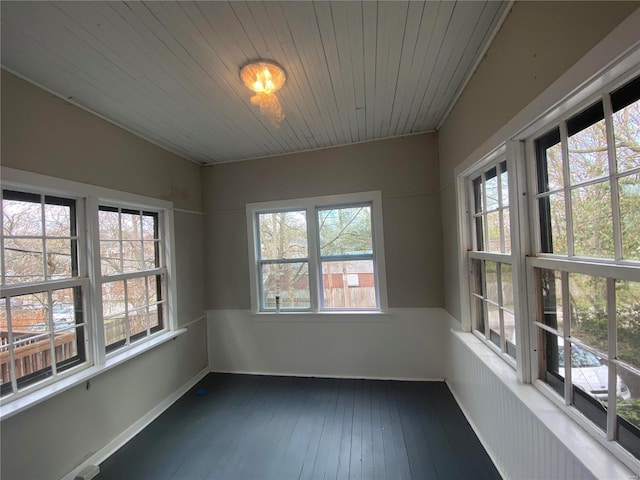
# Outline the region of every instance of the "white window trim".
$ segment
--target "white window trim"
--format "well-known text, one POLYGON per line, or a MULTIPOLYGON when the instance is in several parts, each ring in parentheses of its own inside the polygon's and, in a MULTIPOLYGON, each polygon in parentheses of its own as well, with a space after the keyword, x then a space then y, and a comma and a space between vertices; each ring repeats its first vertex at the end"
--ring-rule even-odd
POLYGON ((386 272, 384 252, 384 234, 382 214, 382 196, 380 191, 370 191, 339 195, 334 195, 253 203, 246 204, 246 214, 250 281, 251 309, 252 315, 263 316, 275 315, 284 317, 317 314, 330 316, 339 314, 352 315, 374 315, 388 311, 386 280, 386 272), (316 208, 332 206, 336 207, 367 202, 372 203, 373 231, 374 269, 377 281, 376 283, 379 308, 363 310, 333 309, 320 309, 320 288, 318 274, 320 257, 317 253, 317 238, 315 225, 311 225, 307 222, 309 257, 309 283, 311 308, 307 311, 273 312, 260 310, 258 259, 258 234, 255 214, 268 211, 297 209, 306 211, 307 219, 314 219, 316 214, 316 208))
POLYGON ((177 288, 175 280, 175 246, 173 202, 162 200, 11 168, 2 166, 1 170, 2 188, 27 191, 76 199, 78 231, 83 233, 87 241, 79 242, 79 279, 88 291, 84 296, 86 316, 84 320, 86 325, 85 345, 86 362, 56 376, 33 384, 0 399, 0 419, 4 419, 88 380, 187 331, 177 327, 177 288), (166 263, 167 297, 165 325, 163 329, 107 354, 104 347, 104 332, 100 321, 101 299, 100 256, 98 231, 98 205, 102 203, 130 208, 138 208, 158 212, 161 219, 163 253, 166 263))
MULTIPOLYGON (((539 349, 536 329, 533 322, 518 319, 536 319, 537 309, 535 296, 530 286, 535 285, 534 266, 555 266, 567 259, 575 266, 580 263, 578 258, 569 259, 549 254, 537 254, 535 258, 528 258, 530 252, 540 252, 540 233, 537 218, 537 202, 533 201, 537 187, 531 183, 535 180, 535 154, 532 140, 545 133, 555 124, 571 117, 602 98, 603 94, 610 92, 640 74, 640 40, 637 34, 637 22, 640 18, 638 10, 587 56, 587 60, 581 61, 479 148, 454 170, 458 218, 458 266, 463 331, 472 332, 467 256, 469 250, 468 179, 491 163, 506 150, 510 185, 515 187, 517 207, 512 209, 512 247, 514 278, 520 279, 514 290, 517 314, 516 324, 517 348, 516 372, 518 381, 531 384, 570 418, 587 431, 615 457, 636 473, 640 473, 640 459, 636 458, 616 442, 608 440, 606 434, 572 406, 568 406, 550 386, 535 377, 539 349), (621 51, 617 57, 611 56, 611 51, 621 51), (592 73, 585 80, 585 70, 592 73), (634 38, 631 43, 625 36, 634 38), (518 177, 513 181, 512 173, 518 177)), ((611 261, 585 258, 584 264, 577 267, 587 273, 601 272, 600 276, 615 267, 617 277, 637 281, 637 271, 625 268, 632 265, 637 267, 637 262, 611 261)), ((516 205, 510 196, 510 205, 516 205)))

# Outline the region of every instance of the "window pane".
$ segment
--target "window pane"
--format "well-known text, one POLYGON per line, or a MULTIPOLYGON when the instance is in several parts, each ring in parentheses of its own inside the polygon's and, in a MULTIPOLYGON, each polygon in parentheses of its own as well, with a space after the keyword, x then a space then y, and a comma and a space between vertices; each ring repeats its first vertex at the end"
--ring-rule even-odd
POLYGON ((510 219, 510 213, 509 208, 505 208, 502 212, 503 218, 504 240, 504 253, 511 254, 510 219))
POLYGON ((515 345, 516 344, 515 325, 515 318, 513 314, 507 311, 503 310, 504 326, 504 331, 505 339, 515 345))
POLYGON ((572 191, 572 208, 574 243, 574 250, 576 255, 581 256, 605 258, 614 258, 614 253, 610 188, 608 182, 602 182, 596 184, 577 188, 572 191))
POLYGON ((596 123, 573 135, 568 138, 569 160, 569 165, 571 184, 573 185, 608 175, 609 172, 605 124, 604 119, 596 123))
POLYGON ((8 284, 14 284, 40 281, 44 281, 43 270, 43 243, 41 239, 12 239, 6 238, 4 247, 5 253, 5 282, 8 284))
MULTIPOLYGON (((577 388, 585 392, 595 399, 601 402, 606 402, 608 393, 608 367, 603 356, 599 356, 591 352, 576 345, 571 344, 571 361, 572 385, 577 388)), ((566 345, 559 347, 561 355, 566 368, 566 345)))
POLYGON ((613 116, 613 124, 616 148, 617 167, 619 172, 640 167, 640 99, 618 111, 613 116))
POLYGON ((141 221, 139 212, 130 212, 122 211, 121 216, 122 240, 142 240, 141 221))
POLYGON ((322 281, 324 308, 346 308, 359 309, 373 308, 377 306, 375 289, 374 266, 372 260, 362 260, 358 261, 332 261, 322 262, 322 281))
POLYGON ((486 261, 485 264, 486 291, 486 298, 498 304, 498 285, 497 270, 497 266, 496 262, 486 261))
MULTIPOLYGON (((83 337, 83 327, 75 328, 71 327, 63 331, 56 332, 54 340, 56 352, 56 363, 58 367, 62 367, 67 366, 70 362, 68 361, 79 354, 78 347, 79 342, 83 337)), ((85 360, 81 358, 76 362, 72 363, 70 367, 85 360)))
POLYGON ((76 317, 75 297, 73 288, 69 288, 52 291, 52 302, 53 300, 52 313, 53 321, 55 330, 63 330, 75 327, 75 324, 81 322, 77 322, 76 317))
POLYGON ((494 334, 490 336, 495 343, 499 345, 500 331, 500 308, 491 304, 487 303, 487 308, 488 322, 490 333, 494 331, 494 334))
POLYGON ((512 269, 511 265, 507 264, 500 264, 501 272, 502 303, 502 306, 512 311, 514 310, 513 280, 512 277, 512 269))
POLYGON ((122 241, 123 253, 123 272, 135 272, 143 269, 142 254, 142 241, 127 241, 122 241))
POLYGON ((608 328, 606 295, 606 278, 596 277, 573 273, 569 273, 569 290, 571 305, 571 335, 586 344, 594 347, 604 354, 607 350, 608 328))
POLYGON ((640 435, 640 377, 624 368, 619 368, 618 370, 616 403, 617 407, 616 411, 618 416, 617 421, 617 438, 619 442, 636 456, 640 456, 640 446, 638 442, 640 435))
POLYGON ((69 239, 46 239, 47 255, 47 274, 49 279, 60 279, 72 277, 72 241, 69 239))
POLYGON ((483 202, 482 185, 482 181, 481 177, 477 177, 477 178, 473 180, 473 184, 474 200, 475 210, 474 208, 475 213, 479 213, 483 212, 483 202))
POLYGON ((127 279, 127 300, 130 308, 134 308, 143 307, 147 305, 147 290, 144 277, 137 278, 127 279))
POLYGON ((50 237, 67 237, 71 236, 71 232, 70 228, 71 224, 71 207, 63 205, 45 204, 45 223, 46 235, 50 237))
POLYGON ((318 216, 320 247, 320 256, 373 254, 372 243, 371 214, 371 206, 360 206, 358 207, 318 210, 318 216))
POLYGON ((159 238, 156 232, 157 228, 157 215, 145 214, 142 217, 142 235, 144 240, 151 240, 159 238))
POLYGON ((149 276, 147 278, 148 296, 148 300, 150 304, 155 303, 159 300, 158 295, 159 280, 159 276, 149 276))
POLYGON ((500 216, 500 211, 496 211, 487 214, 488 234, 488 239, 486 247, 486 251, 493 252, 501 253, 501 239, 500 216))
POLYGON ((120 240, 120 232, 119 215, 118 211, 104 210, 102 206, 99 211, 99 236, 101 240, 120 240))
POLYGON ((616 284, 616 314, 617 328, 618 358, 627 363, 640 370, 640 282, 622 281, 617 279, 616 284))
POLYGON ((33 332, 49 332, 49 317, 48 313, 49 309, 48 297, 46 293, 29 294, 12 297, 10 305, 12 326, 15 340, 25 333, 28 337, 33 332))
POLYGON ((623 248, 623 256, 627 259, 640 260, 640 174, 634 174, 619 179, 619 186, 620 208, 623 248))
POLYGON ((307 244, 307 236, 306 213, 303 209, 302 211, 284 212, 258 214, 259 229, 261 248, 260 259, 281 259, 304 258, 308 257, 307 244))
POLYGON ((149 307, 149 325, 152 330, 155 327, 162 327, 162 314, 164 306, 164 302, 160 304, 153 305, 149 307))
POLYGON ((124 281, 111 282, 103 283, 102 288, 102 294, 103 314, 105 317, 126 312, 125 310, 124 281))
POLYGON ((509 206, 509 192, 508 177, 508 173, 506 170, 506 161, 502 165, 502 172, 500 178, 501 178, 502 200, 502 206, 509 206))
POLYGON ((480 216, 476 218, 475 224, 476 228, 476 251, 484 251, 484 233, 483 218, 484 217, 480 216))
POLYGON ((121 261, 120 242, 114 241, 100 241, 101 269, 101 274, 104 276, 122 273, 121 261))
POLYGON ((498 179, 496 175, 496 168, 493 168, 486 173, 485 181, 486 195, 487 211, 496 210, 499 206, 498 179))
POLYGON ((297 263, 275 264, 270 264, 262 265, 262 269, 261 273, 263 285, 263 308, 268 309, 276 309, 276 296, 280 297, 280 308, 285 309, 295 308, 298 309, 308 309, 310 305, 308 266, 307 262, 295 262, 297 263))
POLYGON ((147 330, 147 308, 142 308, 140 309, 130 310, 128 313, 129 327, 131 336, 134 336, 147 330))
POLYGON ((5 236, 43 236, 42 225, 42 215, 41 204, 27 201, 8 200, 4 199, 2 203, 3 213, 3 231, 5 236))
POLYGON ((564 185, 563 178, 563 173, 562 152, 561 143, 558 143, 546 149, 546 161, 548 177, 548 191, 553 191, 562 189, 564 185))
POLYGON ((563 315, 562 283, 560 272, 544 269, 538 269, 540 282, 539 290, 541 293, 543 319, 538 321, 558 330, 562 333, 564 328, 563 315))
POLYGON ((52 375, 51 366, 52 358, 50 346, 50 339, 49 335, 19 334, 14 337, 16 341, 14 349, 14 353, 16 376, 18 380, 19 384, 25 384, 40 380, 52 375))
POLYGON ((480 296, 480 297, 484 297, 484 291, 482 279, 482 261, 477 259, 472 259, 472 273, 473 277, 472 288, 472 292, 480 296))
POLYGON ((485 303, 480 299, 474 297, 473 304, 473 313, 475 322, 473 327, 475 328, 484 334, 486 333, 485 317, 484 306, 485 303))
POLYGON ((543 338, 545 353, 544 359, 546 360, 546 372, 555 374, 558 377, 547 375, 545 377, 546 382, 555 387, 558 392, 563 396, 564 396, 562 388, 558 389, 557 387, 563 387, 557 384, 558 378, 556 377, 564 378, 564 370, 565 366, 564 361, 564 343, 563 339, 549 332, 543 332, 543 338))
POLYGON ((126 331, 125 316, 121 315, 110 319, 106 319, 104 322, 105 338, 105 345, 108 346, 126 339, 126 331))
POLYGON ((567 243, 566 220, 565 202, 563 193, 552 194, 548 197, 541 198, 539 203, 541 223, 542 247, 542 251, 546 253, 551 253, 568 255, 567 243))
POLYGON ((143 241, 144 269, 151 269, 159 267, 159 260, 157 259, 159 248, 159 242, 155 241, 143 241))

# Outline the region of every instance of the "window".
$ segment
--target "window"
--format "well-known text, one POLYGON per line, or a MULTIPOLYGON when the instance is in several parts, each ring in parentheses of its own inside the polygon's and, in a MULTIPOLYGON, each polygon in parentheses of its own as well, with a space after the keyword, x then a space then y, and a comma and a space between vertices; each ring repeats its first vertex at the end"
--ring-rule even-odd
POLYGON ((160 241, 158 213, 104 206, 99 206, 100 259, 102 278, 102 304, 105 345, 108 352, 147 336, 163 328, 164 292, 166 270, 160 263, 160 241))
POLYGON ((247 205, 250 257, 252 268, 252 297, 254 309, 261 312, 367 311, 378 311, 386 308, 386 292, 384 286, 384 262, 382 246, 382 221, 380 192, 369 192, 348 195, 291 200, 247 205))
POLYGON ((79 275, 76 203, 74 199, 7 190, 3 190, 2 201, 1 265, 2 293, 0 300, 0 346, 1 394, 5 395, 45 378, 53 377, 85 361, 85 322, 83 312, 83 295, 88 283, 79 275))
POLYGON ((458 182, 462 221, 461 247, 465 260, 461 266, 461 289, 469 293, 464 305, 470 328, 515 368, 519 379, 532 383, 635 470, 640 472, 640 76, 582 96, 584 104, 573 97, 555 111, 567 112, 563 118, 546 116, 485 159, 460 174, 458 182))
POLYGON ((3 415, 13 400, 24 397, 56 382, 89 374, 89 366, 93 376, 111 362, 118 362, 130 357, 129 349, 155 338, 151 345, 162 340, 160 333, 171 331, 174 321, 169 308, 172 293, 168 285, 171 248, 168 242, 171 223, 170 203, 4 168, 1 204, 2 226, 0 237, 0 372, 3 415))
POLYGON ((535 320, 535 335, 542 347, 539 377, 556 391, 567 405, 572 405, 607 434, 608 439, 617 441, 636 456, 640 457, 640 289, 640 78, 616 90, 564 121, 545 134, 534 139, 537 195, 535 216, 539 232, 538 255, 528 261, 534 272, 539 315, 535 320))
POLYGON ((507 164, 502 157, 483 172, 469 177, 470 199, 470 250, 468 256, 473 329, 488 342, 492 342, 501 352, 515 358, 515 325, 512 271, 509 202, 509 184, 507 164))

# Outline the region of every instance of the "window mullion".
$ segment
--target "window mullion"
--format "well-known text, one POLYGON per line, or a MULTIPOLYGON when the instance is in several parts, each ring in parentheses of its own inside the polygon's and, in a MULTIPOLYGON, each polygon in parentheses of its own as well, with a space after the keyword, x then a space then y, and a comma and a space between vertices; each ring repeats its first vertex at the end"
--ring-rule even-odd
MULTIPOLYGON (((0 288, 5 286, 5 257, 4 240, 5 242, 4 235, 4 227, 0 228, 0 288)), ((0 199, 0 223, 4 217, 3 210, 4 206, 3 195, 0 199)))
MULTIPOLYGON (((502 263, 496 263, 497 292, 498 300, 499 325, 500 341, 500 350, 504 353, 506 353, 506 341, 504 329, 504 312, 503 308, 502 287, 502 275, 501 277, 502 263)), ((501 232, 501 236, 503 239, 503 235, 501 232)))
POLYGON ((565 363, 564 374, 564 401, 565 405, 571 405, 573 402, 572 375, 572 343, 567 341, 571 334, 571 314, 569 298, 570 298, 569 285, 569 273, 562 271, 561 276, 562 306, 563 316, 563 343, 565 363))
POLYGON ((130 315, 129 308, 128 282, 125 280, 123 281, 124 291, 124 299, 125 303, 124 307, 125 309, 124 321, 125 325, 125 332, 126 336, 125 340, 125 344, 128 345, 131 343, 131 336, 129 316, 130 315))
POLYGON ((312 206, 307 206, 305 210, 306 214, 307 228, 308 269, 310 304, 312 312, 318 312, 324 302, 323 301, 321 261, 319 260, 320 254, 319 228, 317 224, 317 210, 312 206))
POLYGON ((482 251, 488 251, 489 232, 488 217, 487 213, 488 207, 486 191, 486 175, 484 172, 481 177, 482 179, 482 202, 483 224, 483 240, 482 251))
POLYGON ((48 312, 48 317, 47 322, 49 326, 49 337, 50 345, 51 365, 52 375, 55 376, 57 375, 57 361, 55 347, 55 326, 53 320, 52 303, 52 291, 48 290, 46 298, 47 298, 48 306, 47 310, 48 312))
POLYGON ((86 207, 87 249, 88 271, 89 275, 92 280, 87 299, 90 304, 89 311, 92 313, 86 321, 90 327, 91 333, 93 352, 96 365, 104 365, 106 358, 105 338, 103 314, 102 295, 101 264, 99 226, 99 207, 97 197, 88 197, 85 206, 86 207))
MULTIPOLYGON (((502 193, 502 174, 501 161, 496 166, 496 175, 498 194, 498 216, 500 235, 500 252, 505 254, 505 246, 504 223, 504 209, 502 193)), ((502 313, 501 315, 500 315, 502 320, 502 313)))
POLYGON ((6 297, 7 307, 7 321, 8 339, 10 362, 10 372, 12 388, 12 392, 16 393, 18 389, 16 368, 15 361, 14 340, 13 335, 12 320, 11 316, 12 316, 11 308, 9 308, 10 297, 6 297))
POLYGON ((561 140, 562 163, 563 169, 563 185, 564 193, 566 226, 567 246, 567 251, 569 256, 574 256, 574 239, 573 230, 572 207, 571 191, 569 186, 570 180, 569 162, 568 139, 567 126, 565 121, 561 122, 559 127, 561 140))
POLYGON ((609 175, 611 194, 611 201, 613 228, 614 252, 615 259, 619 260, 623 258, 623 247, 619 198, 619 189, 617 173, 617 157, 613 124, 613 114, 611 100, 611 96, 607 94, 603 99, 607 148, 609 168, 609 175))
POLYGON ((607 423, 606 434, 608 440, 615 440, 616 434, 617 400, 617 390, 618 366, 614 360, 617 359, 617 340, 616 317, 616 301, 615 280, 611 278, 606 278, 607 302, 608 334, 608 390, 607 413, 607 423))
POLYGON ((46 204, 44 195, 40 195, 40 211, 42 226, 42 232, 41 237, 43 252, 42 264, 43 272, 43 279, 47 282, 49 279, 47 260, 46 224, 45 213, 45 206, 46 204))
POLYGON ((490 341, 490 328, 488 312, 488 305, 487 301, 488 297, 487 289, 486 274, 486 262, 483 261, 480 263, 481 267, 482 297, 482 301, 483 317, 484 319, 483 324, 485 340, 488 342, 490 341))

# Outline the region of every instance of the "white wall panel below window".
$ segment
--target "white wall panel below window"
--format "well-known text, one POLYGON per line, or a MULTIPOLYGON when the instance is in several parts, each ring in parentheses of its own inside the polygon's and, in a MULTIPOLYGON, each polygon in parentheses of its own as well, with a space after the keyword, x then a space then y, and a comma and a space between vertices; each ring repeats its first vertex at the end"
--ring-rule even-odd
POLYGON ((584 479, 598 478, 609 479, 634 478, 633 474, 594 439, 571 420, 532 386, 518 383, 514 371, 494 353, 488 349, 472 334, 451 332, 449 340, 449 349, 446 362, 446 375, 447 383, 470 423, 504 478, 515 479, 584 479))

